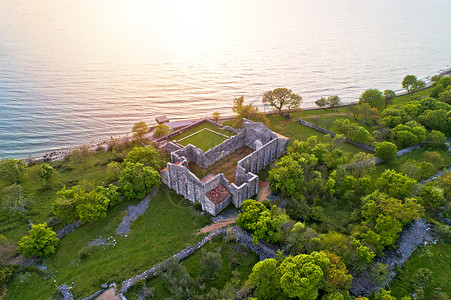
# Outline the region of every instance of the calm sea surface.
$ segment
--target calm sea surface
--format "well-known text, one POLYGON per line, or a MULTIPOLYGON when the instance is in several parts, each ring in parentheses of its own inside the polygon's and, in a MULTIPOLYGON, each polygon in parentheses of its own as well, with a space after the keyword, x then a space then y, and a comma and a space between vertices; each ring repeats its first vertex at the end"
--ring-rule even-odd
POLYGON ((134 1, 130 0, 0 0, 0 158, 26 157, 129 133, 134 123, 142 120, 153 125, 155 116, 166 115, 172 120, 210 116, 213 111, 230 116, 233 97, 242 96, 260 106, 263 92, 279 87, 289 87, 304 98, 304 106, 311 106, 318 97, 337 94, 345 101, 355 101, 366 88, 400 89, 403 76, 411 73, 423 79, 451 66, 451 0, 377 0, 309 0, 277 1, 269 0, 247 1, 225 0, 134 1))

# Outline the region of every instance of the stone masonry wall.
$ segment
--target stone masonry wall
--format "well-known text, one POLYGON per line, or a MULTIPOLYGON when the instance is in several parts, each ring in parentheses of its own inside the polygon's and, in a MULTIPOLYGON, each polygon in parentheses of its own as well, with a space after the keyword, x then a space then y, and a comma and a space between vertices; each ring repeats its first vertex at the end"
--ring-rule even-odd
MULTIPOLYGON (((258 192, 258 177, 256 174, 276 159, 285 154, 288 143, 288 139, 281 139, 275 134, 262 124, 244 120, 243 125, 243 129, 234 136, 206 152, 205 153, 201 150, 192 145, 177 150, 171 153, 171 163, 167 163, 167 169, 161 171, 161 175, 162 181, 175 191, 193 203, 198 202, 202 204, 203 210, 208 212, 213 215, 216 215, 232 201, 236 207, 240 207, 243 201, 250 198, 258 192), (245 145, 256 150, 237 163, 236 182, 231 184, 229 182, 222 173, 213 177, 206 182, 203 182, 188 169, 188 162, 192 162, 201 167, 205 168, 237 150, 245 145), (232 194, 231 199, 227 199, 223 202, 216 206, 206 197, 206 193, 217 187, 220 183, 232 194)), ((174 144, 169 147, 175 148, 178 146, 174 144)))

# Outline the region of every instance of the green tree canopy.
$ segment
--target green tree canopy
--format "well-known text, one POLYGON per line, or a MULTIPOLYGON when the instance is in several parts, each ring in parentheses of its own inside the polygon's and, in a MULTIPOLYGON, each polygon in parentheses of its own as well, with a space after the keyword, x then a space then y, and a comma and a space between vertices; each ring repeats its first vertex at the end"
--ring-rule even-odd
POLYGON ((150 167, 145 166, 141 163, 128 162, 125 165, 121 173, 120 183, 123 194, 127 199, 133 199, 142 198, 151 191, 154 186, 159 186, 160 182, 160 174, 156 171, 150 167))
POLYGON ((155 170, 160 170, 164 164, 164 160, 162 158, 153 146, 148 146, 144 147, 134 147, 132 151, 129 152, 126 158, 123 163, 123 167, 129 163, 140 163, 144 165, 152 168, 155 170))
POLYGON ((385 102, 384 100, 385 108, 386 108, 388 104, 389 104, 392 99, 396 97, 396 95, 394 91, 389 89, 386 89, 384 92, 384 98, 385 102))
POLYGON ((279 113, 285 109, 289 111, 299 108, 302 100, 302 97, 297 94, 293 93, 292 90, 285 88, 277 88, 273 90, 265 92, 262 98, 262 103, 269 106, 274 108, 279 113))
POLYGON ((280 283, 280 275, 278 269, 278 262, 274 259, 266 259, 259 262, 253 267, 251 275, 249 276, 249 280, 252 284, 255 289, 254 294, 258 299, 268 300, 277 299, 284 299, 286 298, 281 288, 280 283))
POLYGON ((384 161, 389 161, 394 160, 397 156, 397 149, 396 145, 390 142, 384 141, 376 146, 375 149, 375 154, 376 156, 384 161))
POLYGON ((395 198, 402 199, 413 196, 418 186, 417 181, 407 176, 397 172, 394 170, 387 169, 376 181, 375 186, 380 191, 390 196, 395 198))
POLYGON ((9 183, 17 183, 21 182, 24 176, 26 167, 23 161, 24 160, 8 159, 2 159, 4 160, 0 160, 0 178, 5 180, 9 183))
POLYGON ((385 101, 382 92, 377 89, 369 89, 362 93, 362 94, 359 99, 359 104, 362 103, 367 103, 372 107, 381 107, 383 106, 385 101))
POLYGON ((417 77, 413 75, 406 75, 403 79, 402 83, 402 87, 409 93, 412 92, 413 87, 417 81, 417 77))
POLYGON ((50 185, 53 182, 57 175, 57 172, 53 167, 46 163, 42 163, 42 164, 33 165, 33 166, 27 168, 27 173, 28 177, 34 181, 39 183, 43 188, 50 185))
POLYGON ((27 257, 35 255, 42 257, 47 257, 55 252, 56 245, 57 245, 59 240, 56 236, 56 233, 49 228, 48 228, 46 223, 43 224, 33 225, 28 234, 20 239, 18 243, 18 251, 23 254, 27 257))

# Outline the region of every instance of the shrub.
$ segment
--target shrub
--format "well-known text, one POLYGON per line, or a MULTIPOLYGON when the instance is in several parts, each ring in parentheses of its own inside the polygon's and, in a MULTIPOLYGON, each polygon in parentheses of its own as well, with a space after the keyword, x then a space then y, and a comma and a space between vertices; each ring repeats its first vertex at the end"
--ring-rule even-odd
POLYGON ((200 272, 199 274, 201 278, 206 279, 213 279, 216 277, 216 273, 219 269, 221 267, 222 261, 220 253, 216 252, 208 252, 203 249, 202 250, 202 255, 200 263, 200 272))
POLYGON ((59 240, 56 236, 56 233, 49 228, 48 228, 46 223, 43 224, 33 225, 27 236, 22 237, 18 243, 19 246, 18 251, 26 257, 30 256, 35 255, 43 257, 47 257, 55 252, 56 245, 57 245, 59 240))
POLYGON ((14 265, 10 266, 0 266, 0 286, 7 283, 12 279, 16 272, 19 268, 17 265, 14 265))
POLYGON ((394 160, 397 156, 397 149, 396 145, 390 142, 385 141, 379 144, 375 147, 375 153, 376 157, 377 157, 384 161, 389 161, 394 160))
POLYGON ((447 243, 451 243, 451 227, 447 225, 439 225, 435 227, 434 226, 434 231, 439 237, 441 239, 445 242, 447 243))

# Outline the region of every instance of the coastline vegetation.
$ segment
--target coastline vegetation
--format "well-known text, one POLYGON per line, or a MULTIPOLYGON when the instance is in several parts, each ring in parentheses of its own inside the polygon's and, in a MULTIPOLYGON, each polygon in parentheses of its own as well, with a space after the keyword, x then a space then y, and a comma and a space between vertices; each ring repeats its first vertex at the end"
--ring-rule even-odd
MULTIPOLYGON (((451 135, 451 77, 433 77, 434 84, 427 88, 410 74, 403 79, 403 86, 409 93, 396 98, 391 90, 381 91, 370 89, 362 93, 359 104, 347 107, 339 107, 339 96, 321 97, 317 102, 320 110, 292 111, 303 99, 286 88, 266 92, 261 100, 279 113, 267 116, 241 97, 234 99, 235 118, 223 124, 239 127, 243 117, 266 124, 272 130, 291 139, 287 154, 262 173, 261 178, 269 182, 272 191, 278 191, 278 200, 246 200, 235 223, 252 235, 254 244, 268 244, 280 250, 276 257, 258 262, 258 257, 238 242, 232 230, 224 237, 218 237, 181 263, 172 260, 156 278, 137 284, 126 297, 151 296, 155 298, 231 299, 238 294, 244 299, 354 299, 348 292, 353 277, 367 272, 375 283, 384 284, 388 270, 386 265, 372 263, 384 254, 386 249, 393 249, 403 228, 413 220, 424 218, 433 225, 439 242, 416 251, 391 284, 391 292, 384 290, 373 295, 371 299, 447 299, 451 293, 446 271, 449 264, 451 204, 451 171, 445 172, 440 178, 418 185, 421 181, 451 165, 451 156, 445 143, 451 135), (298 117, 340 134, 334 138, 296 123, 298 117), (345 142, 345 137, 374 146, 377 151, 373 154, 345 142), (396 151, 419 144, 419 148, 397 158, 396 151), (374 157, 380 157, 384 161, 376 166, 374 157)), ((210 218, 163 185, 150 202, 147 210, 133 222, 129 233, 120 236, 116 231, 130 205, 136 205, 153 189, 159 186, 159 172, 169 158, 144 139, 149 130, 143 121, 132 127, 136 141, 122 144, 111 141, 108 151, 93 151, 84 145, 63 160, 25 165, 23 161, 10 159, 0 161, 0 295, 8 299, 45 299, 57 297, 56 287, 64 283, 70 285, 75 298, 82 298, 99 289, 102 284, 123 281, 165 260, 179 251, 198 242, 203 236, 194 234, 211 222, 210 218), (65 225, 78 220, 84 224, 58 241, 53 234, 65 225), (19 269, 23 259, 18 252, 34 258, 34 264, 19 269), (37 229, 43 232, 41 240, 33 238, 37 229)), ((179 140, 213 124, 204 124, 173 138, 179 140)), ((216 131, 231 137, 236 133, 212 127, 216 131)), ((197 144, 207 137, 192 142, 197 144)))

